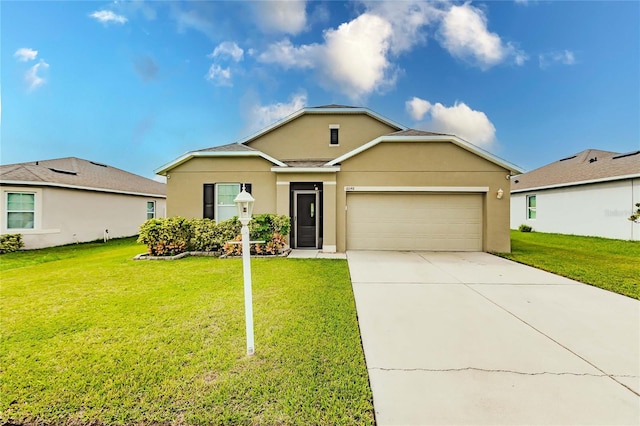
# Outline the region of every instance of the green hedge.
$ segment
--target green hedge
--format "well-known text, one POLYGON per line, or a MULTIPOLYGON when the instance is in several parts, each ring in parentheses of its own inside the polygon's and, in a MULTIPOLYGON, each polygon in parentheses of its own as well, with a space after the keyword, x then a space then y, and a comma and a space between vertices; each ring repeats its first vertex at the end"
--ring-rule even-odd
MULTIPOLYGON (((187 251, 196 251, 213 252, 217 251, 238 252, 239 245, 230 246, 226 243, 233 240, 240 235, 241 225, 237 217, 217 223, 209 219, 186 219, 181 217, 150 219, 141 225, 139 233, 138 242, 147 245, 148 253, 155 256, 172 256, 187 251)), ((270 249, 281 249, 284 245, 284 236, 290 232, 290 224, 289 217, 285 215, 263 214, 254 215, 249 225, 251 240, 265 241, 265 247, 271 243, 270 249)), ((256 252, 260 253, 263 247, 258 245, 256 252)))
POLYGON ((17 251, 23 247, 24 247, 24 243, 22 240, 22 234, 5 234, 0 236, 0 254, 8 253, 17 251))

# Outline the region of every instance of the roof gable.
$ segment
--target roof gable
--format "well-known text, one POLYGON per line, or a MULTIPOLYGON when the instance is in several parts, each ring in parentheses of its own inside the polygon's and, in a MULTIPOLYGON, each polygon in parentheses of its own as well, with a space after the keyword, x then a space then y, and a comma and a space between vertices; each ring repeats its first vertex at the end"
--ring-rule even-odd
POLYGON ((398 130, 405 130, 406 127, 380 115, 364 107, 357 107, 338 105, 333 104, 324 106, 305 108, 301 109, 282 119, 277 121, 252 135, 240 140, 238 143, 244 144, 248 144, 252 141, 276 129, 285 125, 303 115, 338 114, 355 114, 366 115, 387 125, 398 130))
POLYGON ((515 192, 541 188, 566 186, 603 181, 608 181, 640 176, 640 150, 627 153, 619 153, 592 149, 588 149, 564 158, 513 178, 511 182, 511 191, 515 192))
POLYGON ((408 142, 424 143, 433 142, 447 142, 452 143, 474 154, 508 170, 513 174, 522 172, 521 168, 486 151, 466 141, 455 136, 422 131, 418 130, 409 129, 407 130, 393 133, 379 137, 368 143, 327 163, 326 166, 335 166, 346 160, 355 156, 381 143, 408 142))
POLYGON ((83 189, 99 190, 103 191, 164 197, 166 193, 166 185, 162 183, 104 164, 74 157, 63 158, 5 165, 0 166, 0 184, 11 184, 53 186, 83 189))

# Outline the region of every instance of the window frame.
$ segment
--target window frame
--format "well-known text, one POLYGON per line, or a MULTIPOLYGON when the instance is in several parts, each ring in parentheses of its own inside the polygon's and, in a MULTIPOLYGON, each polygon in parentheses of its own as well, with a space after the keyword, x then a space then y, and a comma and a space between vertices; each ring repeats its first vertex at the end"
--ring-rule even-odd
POLYGON ((330 124, 329 127, 330 132, 329 139, 329 145, 335 147, 340 145, 339 138, 339 133, 340 125, 336 124, 330 124), (335 144, 334 141, 334 133, 335 135, 335 144))
POLYGON ((156 202, 155 200, 153 201, 147 201, 147 212, 146 210, 147 220, 148 220, 156 218, 156 202), (152 206, 152 210, 150 212, 149 208, 150 204, 152 206), (148 215, 152 214, 151 215, 151 216, 148 215))
POLYGON ((5 212, 4 216, 5 220, 5 228, 12 231, 15 230, 34 230, 38 228, 36 223, 37 217, 37 193, 33 191, 18 191, 10 190, 5 192, 5 197, 4 202, 5 212), (27 195, 31 195, 33 199, 33 210, 10 210, 9 205, 9 196, 12 194, 27 195), (11 213, 31 213, 32 215, 31 227, 19 227, 15 228, 10 226, 9 217, 11 213))
POLYGON ((537 218, 537 194, 531 194, 526 196, 526 214, 527 220, 536 220, 537 218), (533 206, 531 206, 531 200, 533 200, 533 206))
POLYGON ((242 186, 244 185, 247 192, 252 193, 252 184, 245 182, 217 182, 215 183, 203 183, 203 218, 207 218, 218 222, 229 219, 226 217, 221 219, 219 207, 227 207, 228 208, 233 207, 234 213, 231 217, 237 216, 235 201, 233 204, 219 204, 220 186, 223 185, 236 185, 239 194, 242 190, 242 186), (212 196, 211 202, 209 202, 208 194, 212 196))

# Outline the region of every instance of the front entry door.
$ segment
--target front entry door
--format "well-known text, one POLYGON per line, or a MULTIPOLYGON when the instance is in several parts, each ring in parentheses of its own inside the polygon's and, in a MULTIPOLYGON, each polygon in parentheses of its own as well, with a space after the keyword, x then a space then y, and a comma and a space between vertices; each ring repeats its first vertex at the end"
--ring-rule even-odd
POLYGON ((317 248, 318 215, 318 192, 314 191, 295 191, 295 236, 296 238, 295 247, 302 248, 317 248))

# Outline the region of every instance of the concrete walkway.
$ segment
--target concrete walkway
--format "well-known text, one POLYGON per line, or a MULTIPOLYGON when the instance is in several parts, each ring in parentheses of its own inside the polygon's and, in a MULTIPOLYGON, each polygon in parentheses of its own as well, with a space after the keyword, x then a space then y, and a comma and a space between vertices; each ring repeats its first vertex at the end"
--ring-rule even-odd
POLYGON ((608 425, 621 424, 640 425, 640 301, 602 290, 484 253, 384 252, 349 251, 347 255, 378 425, 487 424, 608 425))

